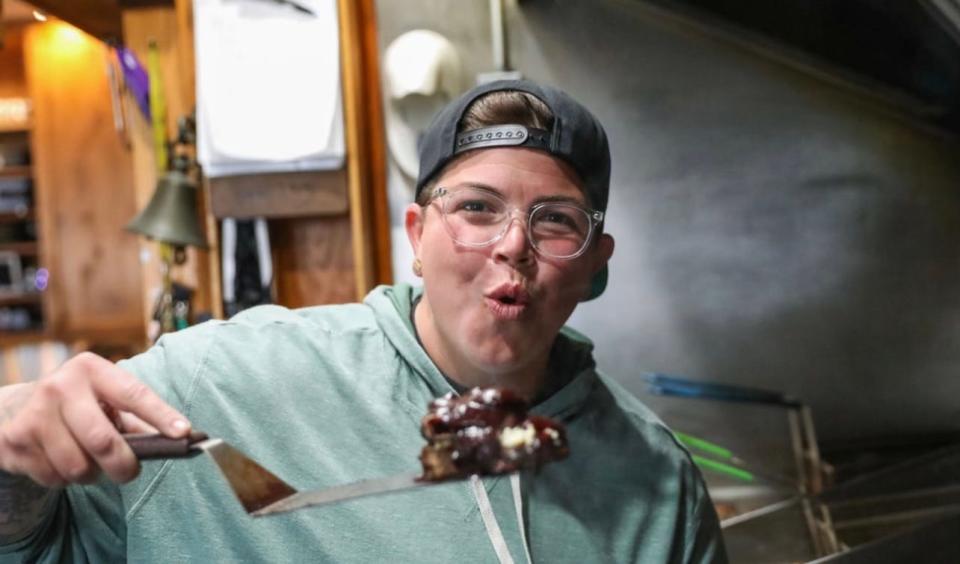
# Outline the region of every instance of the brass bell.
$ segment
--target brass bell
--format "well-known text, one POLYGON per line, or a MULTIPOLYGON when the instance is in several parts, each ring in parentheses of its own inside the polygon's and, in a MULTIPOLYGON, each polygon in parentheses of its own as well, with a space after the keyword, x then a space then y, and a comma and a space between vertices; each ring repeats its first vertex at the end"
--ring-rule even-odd
POLYGON ((176 246, 190 245, 202 248, 206 248, 206 241, 197 218, 197 188, 181 170, 173 170, 166 173, 159 181, 156 189, 150 201, 143 211, 126 226, 127 230, 143 235, 151 239, 176 246))

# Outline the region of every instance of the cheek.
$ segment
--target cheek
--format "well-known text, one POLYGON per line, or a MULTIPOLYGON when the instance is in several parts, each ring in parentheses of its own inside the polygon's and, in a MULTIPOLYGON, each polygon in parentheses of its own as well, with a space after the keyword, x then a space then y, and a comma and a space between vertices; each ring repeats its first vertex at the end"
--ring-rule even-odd
POLYGON ((421 258, 423 263, 424 281, 425 285, 436 285, 441 288, 450 284, 464 283, 473 280, 483 268, 486 261, 483 249, 474 249, 459 247, 451 240, 441 225, 432 225, 424 230, 423 245, 421 251, 421 258))
POLYGON ((562 307, 572 309, 587 292, 591 281, 588 264, 584 261, 577 260, 567 263, 549 263, 541 266, 541 271, 545 284, 551 288, 553 297, 557 307, 562 307))

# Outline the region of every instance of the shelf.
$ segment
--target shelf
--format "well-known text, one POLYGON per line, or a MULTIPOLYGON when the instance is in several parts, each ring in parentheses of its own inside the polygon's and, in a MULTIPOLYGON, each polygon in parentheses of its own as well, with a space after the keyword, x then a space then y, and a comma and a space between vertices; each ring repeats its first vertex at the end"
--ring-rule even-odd
POLYGON ((35 219, 35 211, 31 208, 26 213, 22 214, 11 212, 0 212, 0 224, 11 223, 15 223, 27 221, 31 221, 35 219))
POLYGON ((18 242, 12 242, 0 243, 0 251, 10 251, 21 255, 32 256, 36 256, 38 253, 38 243, 35 241, 20 241, 18 242))
POLYGON ((32 293, 12 294, 4 294, 0 293, 0 307, 40 304, 42 300, 42 295, 38 292, 30 292, 32 293))
POLYGON ((0 133, 28 133, 31 129, 31 123, 0 123, 0 133))
POLYGON ((2 343, 2 348, 34 343, 45 341, 50 339, 50 335, 43 329, 30 329, 28 330, 14 331, 0 330, 0 343, 2 343))
POLYGON ((0 178, 21 177, 28 177, 32 176, 32 167, 29 165, 12 165, 0 167, 0 178))

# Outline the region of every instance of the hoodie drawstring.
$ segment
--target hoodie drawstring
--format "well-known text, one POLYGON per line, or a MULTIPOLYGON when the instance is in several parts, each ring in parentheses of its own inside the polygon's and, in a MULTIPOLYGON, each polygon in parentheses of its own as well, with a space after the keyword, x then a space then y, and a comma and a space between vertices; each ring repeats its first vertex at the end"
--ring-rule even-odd
POLYGON ((532 560, 528 543, 523 514, 523 503, 522 498, 520 474, 516 472, 510 475, 510 479, 516 514, 518 521, 518 526, 526 558, 528 564, 532 564, 532 560))
POLYGON ((488 536, 492 543, 499 560, 500 564, 514 564, 512 557, 505 539, 500 528, 482 481, 477 475, 472 475, 470 479, 475 499, 476 499, 488 536))
MULTIPOLYGON (((499 560, 500 564, 514 564, 509 548, 500 528, 488 496, 482 481, 477 475, 472 475, 470 480, 473 491, 485 528, 499 560)), ((518 525, 523 545, 527 563, 532 564, 523 518, 523 505, 520 486, 520 478, 518 473, 512 473, 510 479, 513 499, 518 521, 518 525)))

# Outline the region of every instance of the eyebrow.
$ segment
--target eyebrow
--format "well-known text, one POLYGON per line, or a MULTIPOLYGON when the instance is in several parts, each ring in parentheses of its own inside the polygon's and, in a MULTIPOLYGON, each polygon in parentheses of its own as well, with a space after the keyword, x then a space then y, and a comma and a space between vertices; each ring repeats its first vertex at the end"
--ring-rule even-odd
POLYGON ((555 195, 553 196, 546 196, 535 199, 534 204, 553 202, 566 203, 574 204, 580 207, 584 207, 588 205, 580 199, 568 196, 555 195))
MULTIPOLYGON (((549 195, 536 198, 531 205, 536 205, 542 203, 551 203, 553 202, 574 204, 580 207, 585 207, 589 205, 586 202, 580 199, 571 196, 559 195, 549 195)), ((457 187, 470 187, 492 193, 502 198, 506 199, 504 192, 500 189, 494 186, 478 182, 465 182, 457 185, 457 187)))

